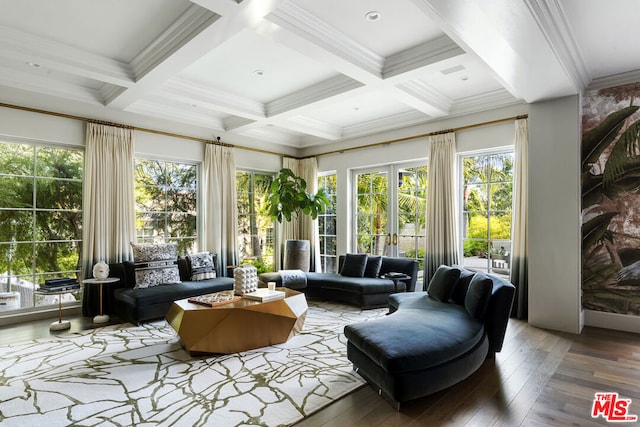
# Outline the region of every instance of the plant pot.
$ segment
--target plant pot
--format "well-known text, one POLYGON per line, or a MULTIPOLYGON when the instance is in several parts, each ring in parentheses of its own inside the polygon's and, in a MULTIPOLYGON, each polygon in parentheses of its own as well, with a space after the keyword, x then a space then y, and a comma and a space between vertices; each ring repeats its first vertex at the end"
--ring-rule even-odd
POLYGON ((308 273, 310 269, 310 244, 309 240, 286 240, 285 246, 283 268, 285 270, 298 269, 308 273))

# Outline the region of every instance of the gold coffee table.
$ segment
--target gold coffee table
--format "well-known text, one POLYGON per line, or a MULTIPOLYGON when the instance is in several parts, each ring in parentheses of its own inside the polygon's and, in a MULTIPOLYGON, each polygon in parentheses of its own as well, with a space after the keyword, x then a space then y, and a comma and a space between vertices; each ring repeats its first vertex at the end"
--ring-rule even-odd
MULTIPOLYGON (((262 302, 245 299, 212 307, 188 302, 188 298, 174 302, 166 316, 166 320, 177 332, 184 346, 192 355, 202 353, 215 353, 230 354, 286 342, 291 337, 302 330, 308 307, 304 294, 287 288, 276 288, 287 293, 285 298, 276 301, 262 302)), ((232 295, 234 291, 224 291, 232 295)))

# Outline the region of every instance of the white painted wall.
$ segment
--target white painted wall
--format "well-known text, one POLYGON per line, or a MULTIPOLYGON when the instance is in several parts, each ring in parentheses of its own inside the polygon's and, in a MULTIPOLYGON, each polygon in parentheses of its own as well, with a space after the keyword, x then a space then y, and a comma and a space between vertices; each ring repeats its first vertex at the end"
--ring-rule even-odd
POLYGON ((531 104, 529 115, 529 181, 530 185, 529 206, 529 323, 539 327, 576 333, 581 333, 583 322, 581 303, 581 264, 580 260, 581 240, 580 209, 580 108, 578 95, 531 104))

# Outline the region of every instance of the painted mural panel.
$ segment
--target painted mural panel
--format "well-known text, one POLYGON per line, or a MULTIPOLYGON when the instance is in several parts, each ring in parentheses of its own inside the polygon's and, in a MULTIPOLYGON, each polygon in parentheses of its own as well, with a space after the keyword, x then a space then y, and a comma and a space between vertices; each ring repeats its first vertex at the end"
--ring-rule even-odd
POLYGON ((582 122, 582 272, 583 307, 587 309, 625 314, 640 315, 640 83, 636 83, 588 92, 583 99, 582 122))

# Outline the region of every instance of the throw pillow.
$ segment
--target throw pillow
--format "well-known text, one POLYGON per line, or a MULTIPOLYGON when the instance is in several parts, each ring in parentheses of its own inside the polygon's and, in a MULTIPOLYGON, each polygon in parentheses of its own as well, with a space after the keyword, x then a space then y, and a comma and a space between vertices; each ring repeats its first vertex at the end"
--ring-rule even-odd
POLYGON ((474 317, 479 320, 484 320, 484 316, 487 309, 493 286, 493 282, 489 277, 482 273, 476 273, 473 277, 469 285, 465 299, 464 305, 467 311, 474 317))
POLYGON ((197 252, 199 253, 188 254, 186 255, 190 268, 191 273, 190 280, 195 281, 210 279, 216 277, 215 262, 215 255, 213 255, 209 252, 197 252))
POLYGON ((172 243, 162 244, 140 244, 131 242, 131 246, 133 250, 134 258, 134 274, 136 283, 134 288, 139 289, 165 284, 170 284, 181 283, 179 273, 177 262, 177 245, 172 243))
POLYGON ((381 268, 382 262, 382 256, 368 256, 363 277, 377 278, 379 274, 381 268))
POLYGON ((354 277, 363 277, 366 266, 368 256, 365 254, 346 254, 342 268, 340 272, 341 276, 354 277))
POLYGON ((448 302, 455 288, 461 272, 457 268, 441 265, 436 270, 428 285, 427 293, 429 296, 437 301, 444 302, 448 302))
POLYGON ((460 270, 460 277, 451 297, 451 301, 459 305, 464 306, 465 299, 469 285, 472 279, 476 273, 463 267, 456 265, 452 267, 454 267, 460 270))

